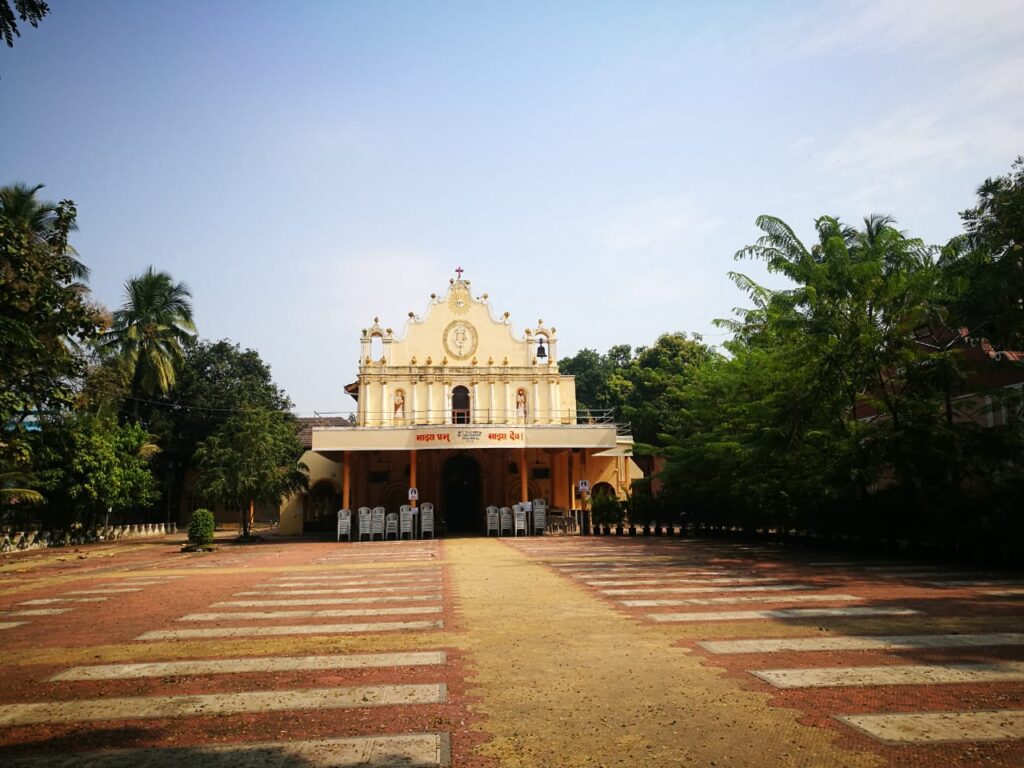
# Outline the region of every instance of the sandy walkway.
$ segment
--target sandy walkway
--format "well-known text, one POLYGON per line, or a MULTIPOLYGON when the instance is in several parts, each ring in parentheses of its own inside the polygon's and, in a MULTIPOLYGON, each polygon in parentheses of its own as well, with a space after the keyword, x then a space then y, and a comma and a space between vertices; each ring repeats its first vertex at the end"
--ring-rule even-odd
POLYGON ((766 695, 740 689, 737 682, 702 664, 686 650, 674 647, 668 635, 616 612, 579 587, 494 539, 456 539, 445 543, 465 633, 464 643, 476 672, 470 692, 483 698, 476 708, 486 718, 480 726, 495 738, 482 747, 483 754, 497 758, 503 766, 874 766, 884 764, 877 756, 840 749, 829 732, 798 725, 796 712, 770 706, 766 695))

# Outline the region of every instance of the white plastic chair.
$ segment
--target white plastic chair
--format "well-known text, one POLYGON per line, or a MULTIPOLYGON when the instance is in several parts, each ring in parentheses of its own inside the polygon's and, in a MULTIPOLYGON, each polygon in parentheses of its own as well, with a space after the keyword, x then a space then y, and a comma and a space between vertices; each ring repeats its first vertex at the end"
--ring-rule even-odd
POLYGON ((499 511, 497 506, 488 506, 486 509, 486 521, 487 527, 485 535, 489 536, 490 532, 493 530, 496 535, 500 536, 499 519, 499 511))
POLYGON ((358 540, 362 542, 363 536, 368 536, 372 542, 371 525, 371 512, 370 508, 365 506, 358 509, 358 540))
POLYGON ((399 520, 398 539, 403 538, 405 534, 408 534, 410 539, 415 538, 413 523, 413 513, 411 505, 401 505, 399 512, 399 520))
POLYGON ((399 538, 398 529, 399 515, 396 513, 388 513, 385 518, 385 528, 384 539, 387 540, 388 536, 393 534, 396 540, 399 538))
POLYGON ((514 536, 518 536, 520 529, 525 537, 527 534, 527 514, 525 510, 522 506, 517 504, 513 506, 512 511, 514 519, 514 527, 513 532, 514 536))
POLYGON ((421 538, 425 538, 428 530, 432 539, 435 538, 434 521, 434 509, 432 503, 424 503, 420 508, 420 532, 421 538))
POLYGON ((535 500, 533 510, 533 519, 532 523, 533 531, 536 534, 543 535, 546 531, 546 507, 542 504, 538 505, 535 500))
POLYGON ((504 531, 507 530, 511 533, 514 533, 512 518, 512 510, 508 507, 501 507, 499 511, 499 536, 501 536, 504 531))
POLYGON ((371 513, 371 542, 376 535, 380 535, 382 540, 385 539, 385 507, 374 507, 371 513))
POLYGON ((347 541, 351 542, 351 510, 346 508, 338 510, 337 537, 338 543, 343 534, 347 541))

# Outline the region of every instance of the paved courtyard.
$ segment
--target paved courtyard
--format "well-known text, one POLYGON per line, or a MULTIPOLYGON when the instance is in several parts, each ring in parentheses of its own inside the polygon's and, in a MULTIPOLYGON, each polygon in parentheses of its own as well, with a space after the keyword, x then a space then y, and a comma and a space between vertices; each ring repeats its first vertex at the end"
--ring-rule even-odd
POLYGON ((4 766, 385 766, 1022 766, 1024 756, 1024 580, 954 569, 781 552, 778 548, 641 537, 482 539, 348 544, 279 540, 202 555, 180 553, 180 538, 14 554, 0 560, 0 756, 4 766))

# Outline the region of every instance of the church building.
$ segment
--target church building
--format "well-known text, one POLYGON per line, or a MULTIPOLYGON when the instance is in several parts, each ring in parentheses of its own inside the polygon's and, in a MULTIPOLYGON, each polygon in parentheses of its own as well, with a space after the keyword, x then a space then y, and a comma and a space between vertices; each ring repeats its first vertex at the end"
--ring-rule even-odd
POLYGON ((586 494, 581 489, 624 497, 642 472, 632 459, 632 436, 607 413, 577 407, 574 377, 559 374, 556 330, 540 321, 517 338, 507 313, 495 316, 485 293, 475 297, 460 268, 443 295, 432 294, 424 317, 410 312, 401 336, 377 319, 361 333, 358 381, 344 388, 357 402, 354 419, 313 419, 305 433, 307 451, 302 460, 310 469, 309 492, 285 500, 280 511, 281 534, 333 529, 337 509, 384 506, 389 513, 410 502, 410 494, 435 505, 439 534, 484 533, 486 506, 506 506, 537 498, 568 515, 584 507, 586 494))

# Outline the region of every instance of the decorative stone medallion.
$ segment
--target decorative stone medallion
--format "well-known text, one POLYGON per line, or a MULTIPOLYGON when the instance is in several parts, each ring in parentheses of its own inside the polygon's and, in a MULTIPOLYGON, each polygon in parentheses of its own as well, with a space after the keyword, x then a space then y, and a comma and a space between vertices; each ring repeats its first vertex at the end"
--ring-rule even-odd
POLYGON ((470 294, 468 289, 461 281, 457 281, 452 288, 449 295, 448 302, 450 308, 453 313, 457 315, 463 315, 469 312, 471 300, 470 294))
POLYGON ((443 343, 445 351, 456 360, 462 360, 469 359, 476 352, 478 344, 478 332, 472 324, 464 320, 455 320, 448 324, 443 335, 443 343))

